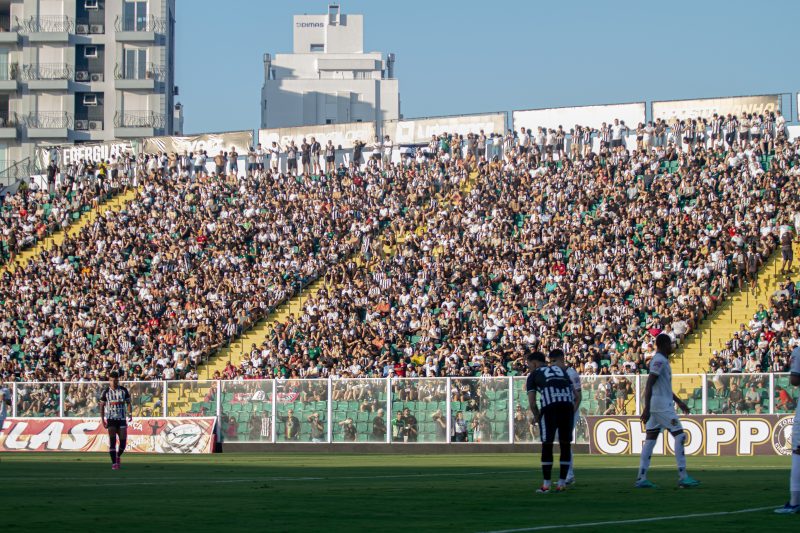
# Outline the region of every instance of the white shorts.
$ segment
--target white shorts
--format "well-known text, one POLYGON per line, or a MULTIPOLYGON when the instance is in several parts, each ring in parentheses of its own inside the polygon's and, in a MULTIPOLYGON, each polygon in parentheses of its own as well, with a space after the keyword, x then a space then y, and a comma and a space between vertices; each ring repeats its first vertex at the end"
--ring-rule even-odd
POLYGON ((651 411, 650 416, 646 424, 646 431, 657 430, 666 430, 673 434, 684 430, 675 410, 674 409, 670 411, 656 412, 651 411))

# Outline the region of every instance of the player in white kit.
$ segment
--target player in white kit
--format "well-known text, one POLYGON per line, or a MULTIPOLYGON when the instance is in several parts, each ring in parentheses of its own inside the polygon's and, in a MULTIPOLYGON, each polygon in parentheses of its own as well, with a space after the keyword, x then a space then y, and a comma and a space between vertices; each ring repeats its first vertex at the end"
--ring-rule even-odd
MULTIPOLYGON (((793 450, 791 455, 792 461, 790 475, 790 499, 784 507, 775 510, 775 513, 782 514, 796 514, 800 513, 800 401, 793 421, 792 434, 792 440, 791 445, 793 450)), ((794 348, 791 356, 790 381, 793 386, 800 386, 800 346, 794 348)))
POLYGON ((700 482, 689 476, 686 470, 685 443, 686 435, 675 410, 676 403, 684 413, 689 414, 689 407, 672 392, 672 374, 669 362, 669 356, 672 352, 672 340, 669 335, 662 333, 656 337, 656 352, 650 362, 648 379, 646 383, 644 397, 644 407, 640 418, 646 429, 646 439, 643 446, 635 488, 656 488, 654 484, 647 479, 647 474, 650 464, 652 454, 659 436, 665 429, 671 433, 675 440, 675 454, 679 475, 679 486, 685 488, 698 486, 700 482))
MULTIPOLYGON (((579 408, 582 400, 581 383, 579 373, 572 367, 568 367, 566 364, 564 351, 560 349, 553 349, 548 353, 549 364, 553 366, 558 366, 564 370, 572 385, 574 392, 574 414, 573 427, 577 428, 580 415, 579 408)), ((573 466, 574 462, 574 452, 571 456, 568 474, 567 473, 566 484, 570 485, 575 483, 575 479, 573 466)))

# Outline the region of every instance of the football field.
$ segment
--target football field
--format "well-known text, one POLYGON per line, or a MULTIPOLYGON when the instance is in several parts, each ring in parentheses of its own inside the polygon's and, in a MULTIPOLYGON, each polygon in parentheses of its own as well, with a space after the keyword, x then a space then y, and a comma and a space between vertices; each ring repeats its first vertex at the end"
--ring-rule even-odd
POLYGON ((576 456, 576 483, 567 493, 539 495, 534 492, 541 480, 538 458, 530 454, 412 455, 293 454, 225 454, 206 456, 125 455, 121 471, 112 471, 107 454, 0 454, 2 528, 6 531, 458 531, 486 532, 550 530, 569 526, 581 531, 705 530, 710 531, 800 531, 800 516, 771 513, 788 499, 789 457, 688 458, 690 473, 703 482, 699 489, 677 489, 674 458, 654 458, 650 479, 660 486, 657 490, 633 489, 638 457, 576 456))

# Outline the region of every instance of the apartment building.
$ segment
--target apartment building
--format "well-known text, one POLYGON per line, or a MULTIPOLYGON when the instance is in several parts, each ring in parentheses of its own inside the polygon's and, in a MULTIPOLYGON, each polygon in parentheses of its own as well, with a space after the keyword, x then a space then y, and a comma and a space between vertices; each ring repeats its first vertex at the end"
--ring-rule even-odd
POLYGON ((74 143, 97 142, 172 134, 175 115, 174 98, 178 91, 174 83, 175 61, 175 0, 0 0, 0 166, 0 178, 16 171, 15 164, 34 159, 35 147, 74 143))

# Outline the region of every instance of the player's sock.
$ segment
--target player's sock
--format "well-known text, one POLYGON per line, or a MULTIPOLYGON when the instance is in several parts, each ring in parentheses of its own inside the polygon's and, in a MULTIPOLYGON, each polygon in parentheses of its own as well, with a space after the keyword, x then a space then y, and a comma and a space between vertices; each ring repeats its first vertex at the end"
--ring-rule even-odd
POLYGON ((572 453, 571 452, 571 446, 570 442, 560 442, 560 469, 559 484, 561 484, 561 481, 566 480, 570 474, 572 453))
POLYGON ((542 446, 541 462, 544 484, 545 487, 549 487, 551 482, 553 463, 553 442, 547 443, 546 441, 542 446))
POLYGON ((686 471, 686 462, 685 447, 686 433, 682 431, 679 435, 675 436, 675 456, 680 480, 684 480, 688 475, 686 471))
POLYGON ((656 444, 656 439, 647 439, 644 443, 641 455, 639 472, 636 480, 642 480, 647 478, 647 474, 650 464, 652 454, 656 444))
POLYGON ((792 462, 790 478, 790 488, 791 494, 790 505, 800 505, 800 454, 794 453, 792 455, 792 462))
POLYGON ((127 439, 120 438, 119 444, 118 455, 118 459, 122 455, 126 448, 127 440, 127 439))
POLYGON ((110 435, 109 452, 111 459, 112 464, 116 464, 117 455, 116 446, 116 435, 110 435))

